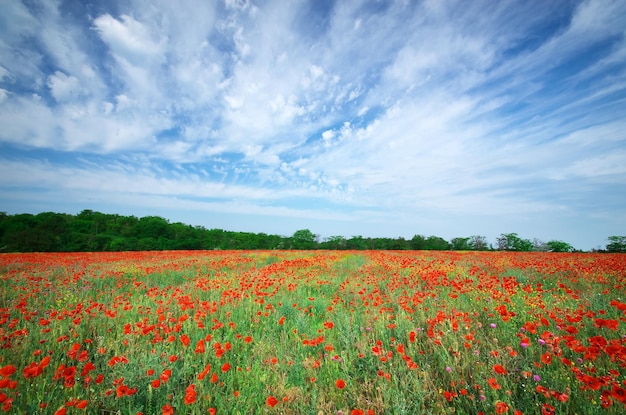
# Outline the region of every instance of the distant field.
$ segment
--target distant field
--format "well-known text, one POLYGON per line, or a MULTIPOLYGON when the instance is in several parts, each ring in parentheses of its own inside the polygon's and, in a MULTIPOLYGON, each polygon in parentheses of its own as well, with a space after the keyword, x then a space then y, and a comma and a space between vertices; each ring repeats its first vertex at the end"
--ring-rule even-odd
POLYGON ((0 254, 0 411, 21 414, 115 414, 236 414, 418 414, 422 413, 491 414, 622 414, 626 409, 626 254, 578 254, 406 251, 168 251, 162 252, 31 254, 0 254))

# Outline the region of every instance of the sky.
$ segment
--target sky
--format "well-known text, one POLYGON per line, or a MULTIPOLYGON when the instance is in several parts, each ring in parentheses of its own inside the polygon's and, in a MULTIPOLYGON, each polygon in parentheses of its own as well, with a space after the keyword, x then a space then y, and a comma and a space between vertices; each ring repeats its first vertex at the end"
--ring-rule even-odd
POLYGON ((0 3, 0 210, 12 214, 50 211, 76 214, 85 209, 140 217, 153 215, 196 226, 284 235, 306 228, 321 236, 405 237, 437 235, 446 239, 482 235, 492 244, 500 234, 514 232, 524 239, 561 240, 583 250, 606 246, 608 235, 626 235, 626 3, 622 0, 447 1, 215 0, 144 0, 104 1, 13 0, 0 3))

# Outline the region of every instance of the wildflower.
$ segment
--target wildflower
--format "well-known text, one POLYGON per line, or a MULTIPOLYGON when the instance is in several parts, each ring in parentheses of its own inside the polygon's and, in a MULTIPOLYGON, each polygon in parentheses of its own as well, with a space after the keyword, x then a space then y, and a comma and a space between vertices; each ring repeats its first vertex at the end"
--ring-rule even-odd
POLYGON ((569 400, 569 395, 565 393, 559 393, 556 395, 556 399, 561 402, 567 402, 568 398, 569 400))
POLYGON ((605 319, 597 318, 594 323, 596 327, 600 328, 605 327, 611 330, 615 331, 617 330, 619 325, 619 321, 618 320, 610 319, 605 319))
POLYGON ((189 405, 190 404, 195 403, 197 396, 195 389, 195 384, 191 384, 186 388, 184 400, 185 405, 189 405))
POLYGON ((160 374, 160 379, 163 383, 167 383, 167 382, 171 376, 172 371, 170 370, 172 369, 165 369, 161 375, 160 374))
POLYGON ((7 365, 1 368, 0 369, 0 376, 4 378, 7 378, 16 372, 16 367, 13 365, 7 365))
POLYGON ((162 415, 173 415, 174 413, 173 407, 168 403, 162 407, 162 415))
POLYGON ((495 378, 490 378, 487 380, 489 385, 492 389, 497 390, 501 389, 501 386, 500 386, 495 378))
POLYGON ((496 374, 503 375, 508 373, 506 369, 501 365, 499 364, 495 364, 494 366, 493 364, 493 369, 496 374))
POLYGON ((268 397, 266 400, 266 405, 270 407, 274 407, 280 401, 273 396, 268 396, 268 397))
POLYGON ((508 411, 510 407, 509 406, 507 403, 501 401, 497 401, 495 405, 495 410, 497 414, 502 414, 508 411))
POLYGON ((338 379, 335 383, 335 384, 338 389, 341 389, 345 388, 346 385, 344 380, 342 379, 338 379))
POLYGON ((626 404, 626 389, 620 387, 616 385, 613 385, 611 392, 611 397, 616 400, 622 403, 626 404))

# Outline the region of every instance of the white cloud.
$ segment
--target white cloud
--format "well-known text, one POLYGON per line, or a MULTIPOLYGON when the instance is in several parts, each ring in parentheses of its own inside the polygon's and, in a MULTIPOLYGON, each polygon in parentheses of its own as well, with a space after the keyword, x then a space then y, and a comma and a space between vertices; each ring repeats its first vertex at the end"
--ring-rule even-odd
POLYGON ((275 202, 277 194, 288 197, 312 196, 339 209, 366 210, 371 221, 380 208, 409 221, 412 211, 433 219, 436 212, 485 213, 572 212, 594 185, 617 185, 626 175, 619 163, 625 138, 623 95, 626 86, 624 20, 626 5, 618 0, 589 0, 572 5, 567 0, 544 3, 439 1, 374 3, 366 1, 343 1, 334 3, 230 0, 223 2, 133 0, 114 7, 99 4, 93 17, 68 2, 11 3, 0 23, 0 140, 17 148, 36 147, 74 158, 73 151, 119 157, 125 153, 142 158, 151 167, 136 180, 124 181, 123 176, 139 174, 126 166, 113 173, 65 170, 85 177, 111 194, 125 189, 164 189, 154 193, 163 198, 215 193, 253 205, 275 202), (192 166, 216 173, 220 185, 190 174, 192 166), (179 166, 177 175, 156 171, 159 164, 179 166), (574 193, 568 203, 557 187, 574 193), (105 184, 96 184, 98 174, 107 179, 105 184))
POLYGON ((163 54, 167 40, 162 36, 152 31, 149 27, 127 15, 122 15, 119 20, 114 18, 110 14, 105 14, 96 18, 93 22, 95 29, 97 30, 104 42, 108 44, 112 52, 116 58, 127 62, 133 65, 142 66, 146 60, 155 60, 160 61, 164 58, 163 54))
POLYGON ((63 102, 73 100, 77 98, 83 93, 78 79, 72 76, 68 76, 61 72, 58 71, 48 77, 47 84, 50 89, 53 96, 57 102, 63 102))

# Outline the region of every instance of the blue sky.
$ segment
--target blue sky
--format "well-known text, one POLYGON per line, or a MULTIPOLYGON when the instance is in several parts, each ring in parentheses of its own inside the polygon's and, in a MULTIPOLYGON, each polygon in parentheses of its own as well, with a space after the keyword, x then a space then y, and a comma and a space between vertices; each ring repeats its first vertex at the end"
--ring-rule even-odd
POLYGON ((0 210, 12 214, 48 211, 77 213, 84 209, 139 216, 153 215, 210 228, 289 235, 306 227, 322 237, 439 235, 445 239, 482 234, 492 243, 500 233, 516 232, 525 239, 565 240, 581 250, 605 246, 607 235, 626 235, 626 2, 619 0, 561 1, 285 1, 205 0, 81 1, 34 0, 2 2, 0 17, 0 210))

